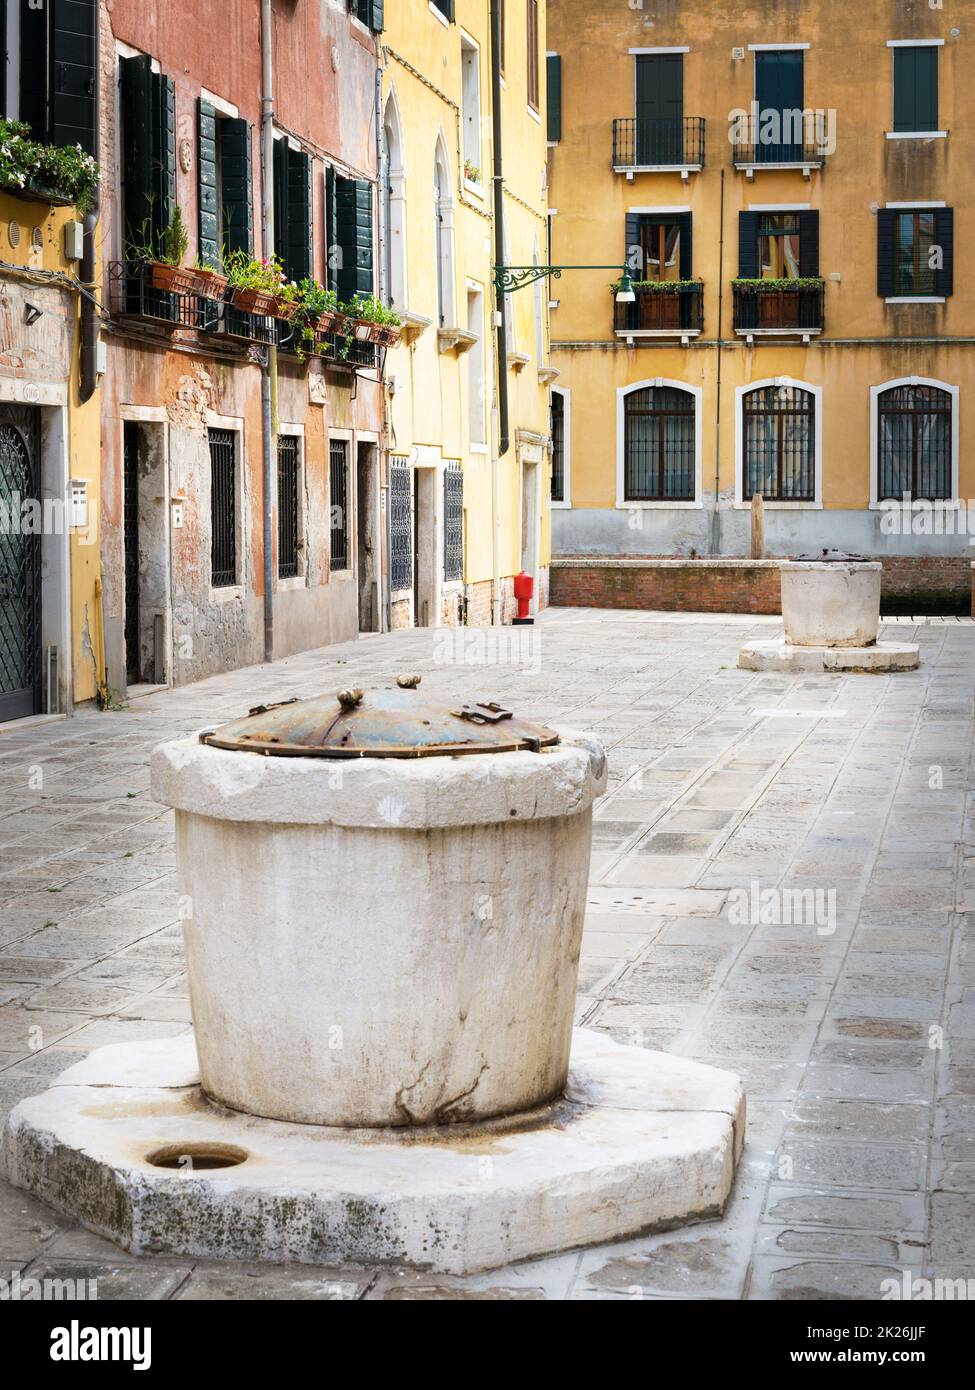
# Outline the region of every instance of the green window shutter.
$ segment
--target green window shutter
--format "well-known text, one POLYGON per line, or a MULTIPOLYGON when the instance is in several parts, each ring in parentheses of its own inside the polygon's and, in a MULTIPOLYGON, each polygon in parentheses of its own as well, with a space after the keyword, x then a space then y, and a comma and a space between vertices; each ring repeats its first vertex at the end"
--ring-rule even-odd
POLYGON ((50 143, 60 146, 79 144, 87 153, 95 153, 95 90, 97 11, 95 0, 54 0, 51 9, 51 64, 50 143))
POLYGON ((556 142, 561 141, 562 131, 561 56, 556 54, 548 54, 546 60, 547 108, 547 141, 556 142))
POLYGON ((680 229, 680 258, 679 273, 681 279, 688 280, 692 278, 693 255, 692 228, 692 213, 681 213, 676 215, 675 220, 680 229))
POLYGON ((935 211, 935 240, 942 253, 942 267, 936 272, 935 283, 936 294, 942 296, 950 296, 953 292, 953 208, 943 208, 935 211))
POLYGON ((759 214, 752 212, 739 212, 739 277, 752 279, 758 277, 758 226, 759 214))
POLYGON ((938 48, 934 46, 894 48, 894 131, 922 131, 938 129, 938 48))
POLYGON ((799 276, 814 278, 820 275, 819 263, 820 259, 819 240, 819 210, 806 210, 799 213, 800 252, 799 259, 799 276))
POLYGON ((289 149, 287 156, 288 191, 285 265, 289 278, 299 282, 312 274, 312 218, 311 159, 306 152, 289 149))
POLYGON ((370 181, 351 179, 335 176, 334 213, 338 262, 336 268, 335 286, 340 301, 346 302, 358 295, 371 295, 374 287, 374 270, 372 224, 372 186, 370 181))
POLYGON ((199 258, 215 267, 220 264, 221 243, 218 222, 216 126, 215 110, 212 104, 200 98, 198 102, 198 152, 199 258))
POLYGON ((224 227, 217 229, 221 248, 229 252, 238 250, 250 255, 253 251, 252 149, 251 128, 245 119, 223 119, 219 122, 220 158, 224 227))
POLYGON ((121 60, 121 99, 124 145, 122 164, 122 179, 124 206, 125 241, 141 243, 151 239, 154 245, 168 225, 175 196, 175 100, 173 80, 152 71, 148 54, 121 60))
POLYGON ((370 10, 369 27, 376 33, 382 32, 384 28, 384 0, 370 0, 370 10))
POLYGON ((327 165, 325 171, 325 206, 324 210, 325 232, 325 284, 327 288, 337 290, 338 248, 338 238, 336 212, 336 184, 337 178, 333 166, 327 165))
POLYGON ((273 203, 274 207, 273 224, 274 254, 284 263, 287 255, 288 192, 288 149, 287 140, 277 138, 273 143, 273 203))
POLYGON ((877 270, 877 292, 880 297, 887 298, 895 295, 895 280, 897 211, 888 209, 880 209, 877 214, 878 247, 877 270))

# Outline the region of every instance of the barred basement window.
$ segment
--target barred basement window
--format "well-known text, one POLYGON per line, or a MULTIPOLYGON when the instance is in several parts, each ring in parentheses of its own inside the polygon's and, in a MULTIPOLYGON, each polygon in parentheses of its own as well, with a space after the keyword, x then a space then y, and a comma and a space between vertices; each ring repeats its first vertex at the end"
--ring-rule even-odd
POLYGON ((413 581, 412 504, 412 470, 408 465, 393 463, 390 469, 390 528, 391 572, 390 587, 393 592, 410 589, 413 581))
POLYGON ((551 487, 551 502, 565 502, 565 472, 564 397, 559 391, 552 391, 551 397, 552 476, 551 487))
POLYGON ((208 435, 211 469, 211 584, 214 588, 232 586, 237 583, 236 522, 236 434, 233 430, 209 429, 208 435))
POLYGON ((812 392, 782 385, 759 388, 746 394, 743 399, 744 463, 743 500, 747 501, 757 494, 770 501, 815 501, 815 400, 812 392))
POLYGON ((330 557, 332 570, 344 570, 349 568, 348 464, 348 442, 344 440, 332 440, 329 449, 330 473, 330 557))
POLYGON ((462 579, 463 569, 463 475, 460 466, 447 466, 444 472, 444 579, 449 582, 462 579))
POLYGON ((693 501, 695 497, 696 447, 696 405, 694 395, 686 390, 670 387, 650 387, 628 393, 624 399, 625 477, 625 500, 693 501))
POLYGON ((299 484, 300 463, 299 440, 297 436, 279 435, 278 440, 278 578, 296 577, 299 572, 299 484))
POLYGON ((938 500, 951 498, 952 402, 949 392, 927 385, 901 385, 880 393, 878 400, 879 447, 878 470, 878 499, 938 500))

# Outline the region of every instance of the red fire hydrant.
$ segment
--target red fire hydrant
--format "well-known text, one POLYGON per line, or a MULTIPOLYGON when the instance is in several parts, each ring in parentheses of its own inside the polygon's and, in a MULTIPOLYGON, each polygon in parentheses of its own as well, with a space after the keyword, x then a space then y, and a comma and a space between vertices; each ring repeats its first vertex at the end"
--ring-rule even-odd
POLYGON ((530 615, 530 604, 533 594, 534 587, 533 576, 523 571, 514 577, 514 595, 518 602, 518 614, 513 620, 513 625, 533 625, 533 619, 530 615))

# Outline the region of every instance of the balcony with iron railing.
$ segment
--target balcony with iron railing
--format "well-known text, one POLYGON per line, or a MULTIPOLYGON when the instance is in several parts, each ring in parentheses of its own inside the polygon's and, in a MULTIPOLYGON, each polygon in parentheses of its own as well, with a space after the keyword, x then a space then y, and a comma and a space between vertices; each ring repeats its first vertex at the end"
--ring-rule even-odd
POLYGON ((815 121, 797 120, 805 114, 796 112, 797 122, 795 130, 783 131, 773 124, 765 131, 752 120, 747 139, 733 138, 733 165, 751 180, 758 171, 781 169, 801 171, 806 179, 810 178, 813 170, 822 168, 830 151, 830 143, 827 133, 819 128, 815 121))
POLYGON ((818 279, 804 279, 795 281, 743 280, 733 282, 733 326, 736 334, 749 338, 761 336, 797 336, 806 340, 823 332, 825 291, 823 281, 818 279))
POLYGON ((699 281, 676 281, 672 282, 633 282, 632 287, 635 298, 630 302, 614 300, 614 332, 616 336, 628 339, 663 337, 679 337, 684 340, 699 335, 703 326, 703 283, 699 281))
POLYGON ((613 120, 613 170, 624 173, 629 180, 637 172, 680 172, 685 179, 691 171, 701 170, 705 162, 705 118, 688 116, 680 118, 618 118, 613 120))

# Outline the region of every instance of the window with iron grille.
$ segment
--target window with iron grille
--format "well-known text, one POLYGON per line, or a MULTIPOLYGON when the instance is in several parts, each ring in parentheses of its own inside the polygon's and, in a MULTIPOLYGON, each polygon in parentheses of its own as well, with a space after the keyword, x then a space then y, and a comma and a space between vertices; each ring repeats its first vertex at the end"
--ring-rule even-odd
POLYGON ((948 392, 928 385, 901 385, 882 392, 878 398, 878 499, 950 499, 952 493, 951 463, 952 449, 952 398, 948 392))
POLYGON ((332 570, 343 570, 349 568, 348 460, 348 442, 344 440, 332 440, 329 449, 330 477, 330 554, 332 570))
POLYGON ((628 393, 624 399, 625 477, 625 500, 693 501, 695 497, 696 451, 696 401, 691 392, 671 387, 651 387, 628 393))
POLYGON ((757 494, 770 501, 815 501, 815 399, 812 393, 796 387, 781 385, 759 388, 745 394, 743 401, 744 463, 743 500, 747 501, 757 494))
POLYGON ((560 391, 552 391, 551 396, 552 477, 551 484, 551 502, 561 502, 565 501, 564 397, 560 391))
POLYGON ((236 431, 221 429, 209 429, 208 435, 211 469, 211 585, 216 588, 235 585, 237 581, 237 536, 236 431))
POLYGON ((412 501, 412 470, 408 465, 393 463, 390 469, 390 501, 389 512, 391 563, 390 587, 393 592, 411 589, 413 580, 412 501))
POLYGON ((444 579, 449 582, 462 579, 463 569, 463 475, 460 466, 447 466, 444 471, 444 579))
POLYGON ((539 108, 539 29, 538 0, 527 0, 527 101, 536 112, 539 108))
POLYGON ((298 436, 278 435, 278 578, 296 577, 299 572, 299 522, 300 448, 298 436))

